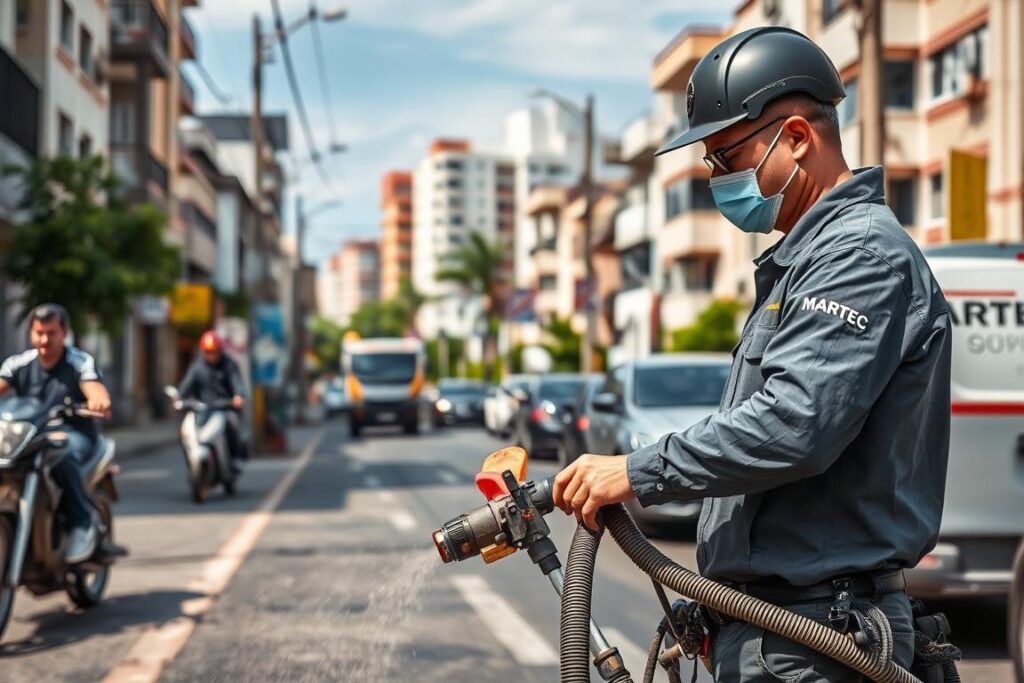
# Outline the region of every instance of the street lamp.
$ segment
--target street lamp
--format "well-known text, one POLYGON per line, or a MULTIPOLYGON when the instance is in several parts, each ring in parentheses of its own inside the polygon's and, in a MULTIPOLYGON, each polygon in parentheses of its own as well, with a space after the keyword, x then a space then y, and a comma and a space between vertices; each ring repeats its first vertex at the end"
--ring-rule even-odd
POLYGON ((584 229, 585 291, 585 309, 586 331, 581 343, 581 372, 590 372, 593 368, 593 342, 596 336, 596 290, 592 239, 594 117, 594 97, 588 94, 582 108, 571 100, 547 88, 537 87, 528 92, 530 97, 550 99, 571 115, 581 120, 584 130, 583 161, 579 181, 579 185, 584 201, 583 225, 584 229))

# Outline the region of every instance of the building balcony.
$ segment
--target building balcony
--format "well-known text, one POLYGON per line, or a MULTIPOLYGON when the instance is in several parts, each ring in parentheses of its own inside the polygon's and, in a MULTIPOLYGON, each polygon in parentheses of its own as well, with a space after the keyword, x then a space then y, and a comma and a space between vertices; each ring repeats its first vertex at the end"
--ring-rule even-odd
POLYGON ((653 155, 661 141, 655 129, 655 123, 651 115, 644 115, 631 122, 623 134, 620 149, 621 163, 632 165, 649 165, 653 163, 653 155))
POLYGON ((717 211, 711 210, 689 211, 669 220, 658 235, 658 253, 660 258, 673 258, 701 254, 718 254, 722 249, 723 236, 730 236, 731 227, 717 211))
POLYGON ((149 60, 156 68, 158 75, 165 78, 170 75, 169 42, 169 32, 166 24, 150 0, 111 0, 111 41, 112 57, 114 61, 149 60))
POLYGON ((185 15, 181 14, 179 26, 179 31, 182 50, 181 55, 181 59, 196 59, 197 55, 197 40, 195 32, 185 15))
POLYGON ((619 212, 615 218, 615 232, 614 243, 616 251, 621 251, 641 242, 648 238, 647 207, 643 204, 635 204, 619 212))
POLYGON ((179 67, 179 96, 182 108, 182 112, 186 114, 191 115, 195 113, 195 90, 193 85, 182 70, 179 67))
POLYGON ((168 188, 168 170, 165 164, 159 160, 147 149, 140 150, 138 145, 120 145, 112 144, 110 148, 111 152, 111 166, 121 181, 123 190, 132 201, 155 201, 160 204, 166 199, 168 188))
POLYGON ((655 57, 654 66, 651 72, 651 89, 684 92, 691 73, 697 62, 724 38, 720 30, 712 27, 688 26, 681 32, 655 57))

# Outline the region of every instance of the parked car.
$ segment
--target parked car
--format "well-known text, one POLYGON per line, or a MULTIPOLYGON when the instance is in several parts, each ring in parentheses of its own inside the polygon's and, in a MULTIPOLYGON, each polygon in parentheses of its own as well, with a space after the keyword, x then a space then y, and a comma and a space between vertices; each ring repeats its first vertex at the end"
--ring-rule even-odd
POLYGON ((556 459, 562 436, 561 410, 563 405, 573 397, 586 382, 586 375, 572 373, 558 373, 539 376, 530 387, 519 392, 520 403, 516 417, 516 444, 524 448, 530 456, 539 459, 544 457, 556 459))
POLYGON ((558 449, 558 462, 563 467, 574 461, 581 455, 589 451, 586 439, 586 432, 589 426, 591 409, 590 402, 604 382, 604 375, 589 375, 571 399, 563 404, 561 413, 562 429, 562 439, 558 449))
POLYGON ((438 395, 433 404, 433 421, 436 426, 452 425, 461 423, 483 425, 483 403, 487 389, 486 384, 480 381, 456 379, 442 379, 437 384, 438 395))
POLYGON ((342 379, 336 377, 324 383, 321 399, 324 409, 328 418, 332 417, 344 411, 345 407, 345 394, 344 383, 342 379))
MULTIPOLYGON (((667 433, 683 430, 718 410, 721 398, 730 373, 731 359, 727 354, 660 354, 645 359, 629 361, 614 368, 607 374, 601 387, 590 403, 589 424, 585 435, 587 446, 594 454, 627 454, 667 433)), ((639 526, 647 533, 656 533, 665 528, 692 528, 700 514, 702 501, 671 503, 643 508, 633 500, 630 509, 639 526)))
POLYGON ((488 390, 488 394, 484 401, 484 416, 485 426, 488 432, 500 438, 508 438, 515 429, 515 417, 518 410, 520 392, 527 391, 536 378, 529 375, 509 375, 498 385, 488 390))
POLYGON ((1007 596, 1012 579, 1012 559, 1024 531, 1024 323, 1024 243, 1002 244, 966 244, 946 245, 925 250, 925 256, 949 304, 952 329, 950 445, 945 496, 939 537, 935 548, 905 574, 910 594, 919 598, 1007 596))

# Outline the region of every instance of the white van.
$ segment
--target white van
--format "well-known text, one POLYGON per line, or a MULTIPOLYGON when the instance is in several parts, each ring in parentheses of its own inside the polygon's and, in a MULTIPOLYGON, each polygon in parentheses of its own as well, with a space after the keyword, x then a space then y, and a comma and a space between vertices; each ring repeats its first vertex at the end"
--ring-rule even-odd
POLYGON ((1024 244, 963 244, 927 249, 924 253, 949 302, 953 331, 951 402, 952 419, 949 465, 943 518, 938 545, 907 576, 910 594, 920 598, 987 594, 1006 595, 1011 581, 1013 556, 1024 530, 1024 244))

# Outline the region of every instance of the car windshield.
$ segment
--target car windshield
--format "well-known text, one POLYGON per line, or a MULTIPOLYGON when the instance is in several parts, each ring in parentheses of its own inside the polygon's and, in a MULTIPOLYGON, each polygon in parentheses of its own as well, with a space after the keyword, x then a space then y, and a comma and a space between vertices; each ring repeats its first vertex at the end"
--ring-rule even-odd
POLYGON ((581 379, 563 380, 552 380, 542 381, 539 386, 538 392, 538 396, 541 401, 546 400, 558 404, 568 401, 574 398, 585 380, 581 379))
POLYGON ((416 356, 412 353, 369 353, 353 355, 351 361, 352 372, 361 381, 371 383, 393 383, 400 384, 410 382, 414 377, 416 370, 416 356))
POLYGON ((710 365, 667 365, 636 368, 634 376, 634 402, 638 407, 709 406, 718 405, 730 372, 729 364, 710 365))

